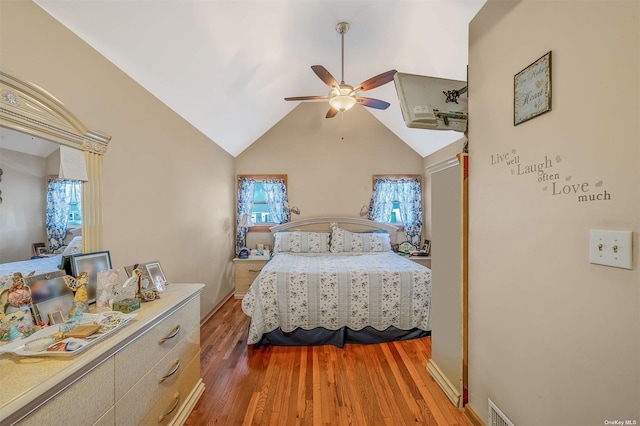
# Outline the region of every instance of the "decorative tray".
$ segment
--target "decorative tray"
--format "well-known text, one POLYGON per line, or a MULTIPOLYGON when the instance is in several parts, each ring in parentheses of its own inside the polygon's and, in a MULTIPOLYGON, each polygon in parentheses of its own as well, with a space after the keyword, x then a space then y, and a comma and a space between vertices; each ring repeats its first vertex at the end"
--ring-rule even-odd
POLYGON ((83 339, 68 337, 55 341, 52 336, 69 324, 63 323, 54 325, 43 328, 29 336, 9 343, 0 347, 0 353, 12 353, 20 356, 57 357, 73 357, 91 347, 96 343, 127 325, 138 314, 126 314, 115 311, 109 311, 96 314, 85 314, 75 325, 97 324, 101 326, 99 331, 83 339))

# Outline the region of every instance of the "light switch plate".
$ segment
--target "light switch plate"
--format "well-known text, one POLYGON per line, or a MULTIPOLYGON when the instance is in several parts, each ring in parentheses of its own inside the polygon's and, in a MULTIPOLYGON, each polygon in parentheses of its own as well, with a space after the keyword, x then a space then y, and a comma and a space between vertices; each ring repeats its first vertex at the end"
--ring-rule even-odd
POLYGON ((589 247, 589 262, 591 263, 627 269, 632 269, 632 231, 618 231, 596 230, 590 230, 589 247))

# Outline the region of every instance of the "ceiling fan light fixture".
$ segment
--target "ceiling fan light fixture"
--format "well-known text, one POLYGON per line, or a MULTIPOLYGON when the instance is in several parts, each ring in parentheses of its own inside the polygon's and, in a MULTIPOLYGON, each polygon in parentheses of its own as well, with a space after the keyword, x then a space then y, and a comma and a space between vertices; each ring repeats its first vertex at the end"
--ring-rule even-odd
POLYGON ((353 91, 351 87, 346 88, 341 88, 339 94, 337 94, 332 91, 330 95, 331 96, 329 102, 330 106, 335 110, 343 112, 348 110, 354 106, 357 101, 353 95, 353 91))
POLYGON ((329 102, 332 108, 342 112, 348 110, 354 106, 357 100, 351 96, 347 95, 339 95, 332 98, 329 102))

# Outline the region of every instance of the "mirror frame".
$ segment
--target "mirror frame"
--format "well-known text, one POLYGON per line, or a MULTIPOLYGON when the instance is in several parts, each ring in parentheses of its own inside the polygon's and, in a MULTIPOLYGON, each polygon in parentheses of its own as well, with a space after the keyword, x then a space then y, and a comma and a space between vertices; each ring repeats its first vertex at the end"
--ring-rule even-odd
POLYGON ((82 184, 82 237, 84 253, 103 250, 102 187, 102 158, 112 137, 104 133, 88 129, 82 122, 57 99, 41 87, 18 78, 0 67, 0 126, 8 128, 78 149, 84 152, 89 181, 82 184))

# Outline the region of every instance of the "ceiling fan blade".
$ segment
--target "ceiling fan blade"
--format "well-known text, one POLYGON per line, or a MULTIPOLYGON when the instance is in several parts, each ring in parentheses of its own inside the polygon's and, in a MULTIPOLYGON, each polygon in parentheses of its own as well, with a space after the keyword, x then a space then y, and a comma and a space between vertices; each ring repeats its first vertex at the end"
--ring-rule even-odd
POLYGON ((393 80, 394 75, 398 72, 395 70, 391 70, 384 73, 375 76, 363 82, 354 90, 357 91, 367 91, 385 84, 393 80))
POLYGON ((371 98, 363 97, 357 97, 356 99, 360 104, 365 106, 368 107, 382 110, 387 109, 390 105, 389 103, 381 100, 371 98))
POLYGON ((291 97, 283 98, 287 101, 296 101, 313 100, 326 99, 329 97, 325 95, 323 96, 305 96, 295 97, 291 97))
POLYGON ((338 82, 335 79, 329 72, 328 70, 321 65, 312 65, 311 68, 320 79, 330 88, 339 86, 338 82))
POLYGON ((339 111, 331 107, 330 108, 326 114, 326 118, 332 118, 337 115, 339 111))

